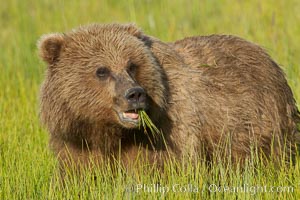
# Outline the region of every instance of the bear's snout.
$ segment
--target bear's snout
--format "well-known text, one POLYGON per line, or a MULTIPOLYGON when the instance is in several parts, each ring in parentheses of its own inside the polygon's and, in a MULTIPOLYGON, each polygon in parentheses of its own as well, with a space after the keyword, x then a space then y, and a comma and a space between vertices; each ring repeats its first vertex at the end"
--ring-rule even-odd
POLYGON ((144 89, 140 87, 135 87, 128 89, 125 93, 125 97, 129 104, 133 107, 141 107, 138 105, 143 104, 144 104, 146 100, 146 94, 144 89))

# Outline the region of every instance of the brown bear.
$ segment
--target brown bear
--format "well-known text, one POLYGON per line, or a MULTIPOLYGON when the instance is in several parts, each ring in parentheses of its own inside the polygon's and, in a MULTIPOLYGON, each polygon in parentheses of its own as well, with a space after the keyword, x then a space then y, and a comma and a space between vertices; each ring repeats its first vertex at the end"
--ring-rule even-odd
POLYGON ((41 91, 41 104, 40 117, 51 135, 50 145, 63 164, 71 160, 80 165, 87 165, 91 162, 101 163, 118 159, 128 168, 137 158, 146 158, 150 163, 161 165, 169 158, 180 160, 186 156, 195 161, 199 157, 211 162, 215 155, 228 158, 234 163, 242 163, 251 156, 251 152, 254 146, 269 159, 277 160, 282 153, 293 157, 295 153, 295 140, 297 132, 297 124, 300 120, 291 89, 288 85, 283 72, 264 50, 258 46, 235 36, 219 35, 190 37, 173 43, 164 43, 153 37, 146 35, 134 25, 130 24, 94 24, 77 28, 65 34, 56 33, 43 36, 38 43, 40 56, 48 65, 45 79, 41 91), (157 139, 139 128, 139 110, 145 110, 162 133, 157 139))

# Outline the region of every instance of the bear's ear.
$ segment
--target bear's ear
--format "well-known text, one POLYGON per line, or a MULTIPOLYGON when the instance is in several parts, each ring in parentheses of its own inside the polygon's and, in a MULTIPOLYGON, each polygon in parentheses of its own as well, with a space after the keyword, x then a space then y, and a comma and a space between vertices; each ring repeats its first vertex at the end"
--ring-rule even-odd
POLYGON ((137 28, 138 27, 134 24, 125 24, 123 28, 129 33, 134 36, 141 40, 141 41, 145 43, 145 45, 150 47, 152 43, 152 42, 151 38, 143 33, 141 29, 137 28))
POLYGON ((143 33, 142 33, 141 29, 137 28, 138 27, 134 24, 124 24, 122 28, 127 32, 132 35, 136 37, 140 37, 143 33))
POLYGON ((64 38, 63 34, 53 33, 52 34, 48 34, 41 37, 41 38, 38 42, 39 55, 44 61, 50 65, 56 64, 54 63, 58 61, 64 42, 64 38))

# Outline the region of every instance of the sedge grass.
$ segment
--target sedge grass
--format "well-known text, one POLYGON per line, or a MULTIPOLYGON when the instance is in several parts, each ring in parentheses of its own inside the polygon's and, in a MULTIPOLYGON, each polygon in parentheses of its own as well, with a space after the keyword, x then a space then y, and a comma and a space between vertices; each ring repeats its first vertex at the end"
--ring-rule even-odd
POLYGON ((140 129, 143 128, 145 133, 148 134, 147 128, 148 129, 149 129, 151 134, 155 137, 153 138, 158 138, 160 134, 162 134, 161 132, 152 121, 151 119, 146 112, 147 111, 141 110, 138 111, 139 117, 139 127, 140 129))

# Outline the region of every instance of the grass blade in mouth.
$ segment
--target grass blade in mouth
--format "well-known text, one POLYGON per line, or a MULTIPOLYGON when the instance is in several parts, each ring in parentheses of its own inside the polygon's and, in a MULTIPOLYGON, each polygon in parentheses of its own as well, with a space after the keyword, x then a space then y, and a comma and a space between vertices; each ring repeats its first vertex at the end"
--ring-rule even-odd
POLYGON ((138 111, 139 117, 139 128, 141 128, 141 125, 144 129, 145 133, 149 133, 147 131, 147 127, 148 128, 154 137, 155 138, 157 138, 161 132, 155 125, 147 114, 144 110, 140 110, 138 111))

